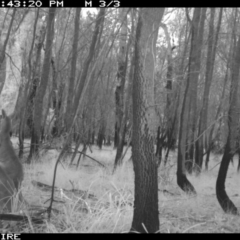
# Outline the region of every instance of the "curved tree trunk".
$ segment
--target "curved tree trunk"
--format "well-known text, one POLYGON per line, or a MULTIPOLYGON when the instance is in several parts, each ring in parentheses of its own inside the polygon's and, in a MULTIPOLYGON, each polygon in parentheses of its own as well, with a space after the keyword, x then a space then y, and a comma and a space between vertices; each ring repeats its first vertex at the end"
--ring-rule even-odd
POLYGON ((225 212, 229 212, 233 214, 238 214, 238 210, 228 196, 225 189, 225 182, 227 174, 228 167, 231 159, 236 151, 236 140, 238 132, 237 130, 238 126, 239 116, 240 116, 239 112, 240 112, 238 101, 239 72, 240 66, 240 38, 239 36, 236 49, 234 52, 232 76, 230 94, 229 104, 228 119, 229 134, 227 140, 226 146, 224 152, 219 171, 216 184, 216 193, 218 201, 222 208, 225 212))
POLYGON ((132 152, 133 162, 135 177, 135 194, 133 219, 131 231, 142 232, 155 232, 159 231, 158 193, 157 163, 154 153, 154 137, 156 130, 156 122, 153 121, 156 119, 155 109, 150 106, 154 106, 154 69, 156 40, 158 32, 159 25, 165 9, 151 8, 144 8, 140 10, 136 33, 135 50, 135 55, 133 84, 134 88, 133 95, 133 130, 132 143, 133 141, 132 152))
MULTIPOLYGON (((225 75, 223 86, 222 93, 220 98, 221 100, 218 106, 214 120, 216 122, 217 122, 222 109, 223 103, 224 105, 224 100, 226 89, 226 87, 228 79, 230 66, 231 64, 233 48, 234 43, 233 45, 234 34, 236 30, 236 25, 237 9, 233 9, 234 12, 235 10, 235 18, 233 22, 233 26, 232 31, 230 44, 229 53, 227 64, 225 72, 226 72, 225 75)), ((210 153, 212 149, 212 147, 214 143, 214 139, 216 136, 213 139, 213 134, 215 125, 213 125, 210 130, 209 132, 208 141, 208 146, 206 156, 205 164, 205 168, 207 171, 210 158, 210 153)), ((220 29, 220 18, 222 18, 221 14, 222 14, 221 8, 219 15, 218 25, 220 29)))

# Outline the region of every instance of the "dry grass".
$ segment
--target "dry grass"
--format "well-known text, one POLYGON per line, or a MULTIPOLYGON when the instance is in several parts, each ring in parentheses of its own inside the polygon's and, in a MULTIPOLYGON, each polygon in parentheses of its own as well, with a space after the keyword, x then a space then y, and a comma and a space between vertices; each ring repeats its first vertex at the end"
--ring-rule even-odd
MULTIPOLYGON (((221 156, 212 156, 209 169, 213 169, 209 171, 203 171, 200 176, 197 177, 193 175, 188 177, 188 178, 195 188, 197 192, 197 196, 189 196, 183 193, 176 185, 176 165, 174 163, 176 156, 172 155, 172 160, 167 169, 171 168, 170 173, 167 178, 171 178, 169 182, 165 185, 165 189, 170 192, 160 192, 159 197, 160 221, 161 227, 160 225, 161 232, 174 233, 172 232, 185 233, 221 233, 240 232, 240 227, 239 229, 240 221, 239 216, 234 216, 223 212, 217 200, 215 192, 215 185, 219 167, 219 161, 221 160, 221 156)), ((236 171, 237 161, 235 158, 235 167, 230 165, 227 178, 226 185, 227 192, 229 196, 238 208, 240 204, 239 191, 239 176, 236 171)), ((160 177, 160 188, 164 186, 161 183, 165 180, 160 177)), ((161 169, 160 174, 164 175, 165 169, 161 169)))
MULTIPOLYGON (((100 233, 104 232, 113 233, 121 233, 128 232, 131 226, 133 212, 134 190, 134 177, 132 163, 128 160, 131 155, 130 151, 126 154, 123 166, 118 169, 114 175, 112 175, 112 170, 115 152, 111 147, 104 147, 101 151, 97 148, 93 146, 93 153, 86 152, 91 156, 107 166, 106 169, 101 168, 97 163, 87 158, 81 160, 81 164, 77 170, 75 166, 69 166, 68 160, 58 166, 55 195, 54 210, 52 216, 51 221, 41 225, 31 223, 20 226, 15 224, 8 225, 10 231, 23 232, 68 233, 100 233), (78 190, 86 191, 90 196, 80 194, 78 190)), ((226 232, 240 232, 240 221, 239 217, 225 214, 220 207, 217 201, 215 193, 215 184, 218 171, 219 165, 213 168, 220 160, 220 156, 212 156, 209 169, 214 168, 207 172, 203 171, 201 175, 197 177, 193 175, 187 177, 195 187, 197 192, 197 196, 189 196, 183 193, 178 187, 176 183, 176 153, 171 153, 170 158, 171 161, 166 166, 159 169, 159 208, 160 228, 161 232, 172 233, 192 233, 215 232, 219 233, 226 232)), ((41 156, 41 159, 30 165, 24 165, 25 169, 25 177, 22 189, 25 199, 32 205, 48 208, 49 204, 50 191, 41 189, 32 184, 32 179, 51 186, 54 165, 59 152, 52 150, 41 156)), ((227 192, 238 208, 240 204, 239 191, 239 177, 236 171, 237 162, 234 168, 231 164, 228 174, 226 185, 227 192)))

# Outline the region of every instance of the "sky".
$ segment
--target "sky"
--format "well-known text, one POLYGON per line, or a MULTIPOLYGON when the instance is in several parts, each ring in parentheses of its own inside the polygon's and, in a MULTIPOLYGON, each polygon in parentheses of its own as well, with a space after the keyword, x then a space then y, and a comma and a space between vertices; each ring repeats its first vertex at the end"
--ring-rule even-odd
POLYGON ((97 9, 95 8, 82 8, 82 16, 85 18, 87 14, 88 11, 97 13, 97 9))

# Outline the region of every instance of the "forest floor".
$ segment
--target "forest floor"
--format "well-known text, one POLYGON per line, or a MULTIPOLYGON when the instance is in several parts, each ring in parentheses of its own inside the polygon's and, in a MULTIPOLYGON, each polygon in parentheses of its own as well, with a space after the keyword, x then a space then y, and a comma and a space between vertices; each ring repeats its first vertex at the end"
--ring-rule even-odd
MULTIPOLYGON (((98 161, 105 165, 105 168, 101 167, 98 163, 86 157, 81 159, 80 166, 76 169, 76 160, 73 165, 69 165, 69 159, 58 165, 56 181, 56 186, 51 221, 46 221, 42 225, 29 223, 24 225, 14 230, 19 232, 46 233, 124 233, 128 232, 131 226, 133 214, 134 192, 134 175, 131 157, 131 150, 128 151, 123 161, 123 165, 113 174, 112 173, 115 151, 112 147, 105 147, 101 150, 94 146, 92 154, 88 149, 87 154, 98 161)), ((229 214, 225 214, 218 203, 215 192, 215 185, 218 172, 221 155, 212 155, 210 160, 209 171, 204 171, 198 176, 188 174, 188 178, 195 188, 197 192, 196 196, 186 194, 177 186, 176 179, 176 152, 170 152, 170 160, 165 167, 161 166, 159 170, 159 207, 160 231, 163 233, 231 233, 240 232, 240 218, 229 214)), ((57 150, 49 150, 46 152, 42 152, 40 158, 30 165, 24 164, 25 176, 22 186, 23 195, 29 204, 39 208, 45 209, 49 206, 51 194, 50 187, 52 183, 55 163, 59 153, 57 150)), ((235 204, 238 209, 240 206, 240 174, 237 173, 237 156, 234 160, 234 166, 230 163, 226 184, 226 189, 230 198, 235 204)), ((8 230, 13 227, 12 222, 8 230)), ((43 215, 47 219, 47 214, 43 215)))

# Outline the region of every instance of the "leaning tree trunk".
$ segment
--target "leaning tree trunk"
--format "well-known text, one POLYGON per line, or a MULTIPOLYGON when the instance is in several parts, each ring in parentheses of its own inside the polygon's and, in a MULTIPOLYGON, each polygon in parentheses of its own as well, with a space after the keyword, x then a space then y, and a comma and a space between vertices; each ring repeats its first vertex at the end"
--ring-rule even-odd
POLYGON ((238 210, 228 196, 225 189, 225 182, 227 174, 228 167, 231 160, 236 150, 236 140, 238 131, 237 131, 240 112, 238 101, 239 70, 240 68, 240 36, 238 39, 237 45, 234 56, 232 75, 229 104, 228 121, 229 133, 226 144, 223 157, 221 163, 217 179, 216 186, 216 193, 218 201, 222 208, 225 212, 229 212, 233 214, 238 214, 238 210))
POLYGON ((159 231, 158 193, 157 163, 154 153, 154 139, 156 122, 153 121, 156 119, 155 109, 151 106, 154 106, 154 70, 156 41, 160 22, 164 12, 164 8, 144 8, 140 10, 138 22, 136 31, 134 72, 133 83, 134 88, 133 95, 133 132, 132 143, 133 141, 132 152, 133 162, 135 177, 135 194, 133 219, 131 231, 144 232, 155 232, 159 231))

